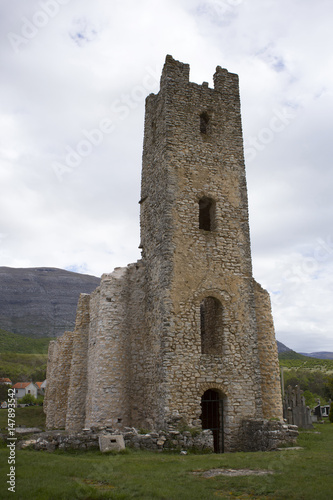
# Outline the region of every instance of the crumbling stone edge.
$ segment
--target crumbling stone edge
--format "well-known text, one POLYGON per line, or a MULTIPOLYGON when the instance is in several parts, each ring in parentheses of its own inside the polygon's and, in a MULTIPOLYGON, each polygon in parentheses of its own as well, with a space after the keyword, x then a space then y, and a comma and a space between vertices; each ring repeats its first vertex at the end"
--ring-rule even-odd
POLYGON ((240 446, 243 451, 268 451, 275 450, 282 446, 291 446, 296 444, 298 434, 298 426, 289 424, 280 421, 260 419, 249 419, 243 421, 240 434, 240 446))

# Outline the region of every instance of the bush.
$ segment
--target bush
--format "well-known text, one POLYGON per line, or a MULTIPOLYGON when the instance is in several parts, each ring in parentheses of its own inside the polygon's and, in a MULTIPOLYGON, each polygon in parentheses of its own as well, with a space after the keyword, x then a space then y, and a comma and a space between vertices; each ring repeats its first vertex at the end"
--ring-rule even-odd
POLYGON ((37 403, 37 399, 32 395, 30 394, 26 394, 26 395, 19 399, 18 402, 20 404, 35 404, 37 403))
POLYGON ((330 422, 333 423, 333 401, 332 401, 330 406, 329 419, 330 422))
POLYGON ((37 398, 36 403, 37 405, 42 406, 43 406, 44 396, 40 395, 37 398))

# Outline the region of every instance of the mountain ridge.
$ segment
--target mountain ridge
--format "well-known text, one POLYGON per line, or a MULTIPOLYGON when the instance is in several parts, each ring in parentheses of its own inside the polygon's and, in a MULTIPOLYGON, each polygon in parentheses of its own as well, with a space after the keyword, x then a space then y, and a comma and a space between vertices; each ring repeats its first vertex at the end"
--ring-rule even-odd
POLYGON ((324 351, 320 351, 311 353, 302 353, 304 352, 299 353, 291 349, 284 344, 279 341, 277 341, 278 350, 279 358, 284 358, 297 359, 297 358, 301 359, 301 357, 309 357, 319 359, 332 359, 333 361, 333 352, 324 351))
POLYGON ((7 331, 36 338, 47 337, 57 337, 67 330, 72 330, 75 323, 76 308, 80 293, 90 293, 100 284, 100 279, 94 276, 82 274, 51 267, 18 268, 0 267, 0 328, 7 331))

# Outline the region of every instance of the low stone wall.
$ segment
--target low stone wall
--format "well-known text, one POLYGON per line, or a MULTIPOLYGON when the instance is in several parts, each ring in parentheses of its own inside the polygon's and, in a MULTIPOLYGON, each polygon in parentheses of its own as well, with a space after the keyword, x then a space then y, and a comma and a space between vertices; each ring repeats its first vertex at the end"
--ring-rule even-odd
POLYGON ((44 450, 52 452, 57 449, 63 450, 76 449, 82 450, 95 449, 99 449, 99 443, 98 439, 101 434, 110 435, 123 435, 126 447, 137 449, 144 449, 154 451, 162 451, 166 450, 175 451, 181 451, 194 450, 202 452, 213 452, 213 436, 211 430, 198 431, 198 434, 187 431, 163 431, 140 434, 136 429, 132 428, 120 433, 119 431, 105 430, 101 432, 93 430, 76 433, 69 433, 65 431, 50 431, 31 436, 27 440, 19 442, 18 447, 21 448, 32 447, 37 450, 44 450))
MULTIPOLYGON (((187 451, 214 452, 213 436, 211 430, 191 430, 181 431, 175 430, 151 432, 144 434, 133 428, 127 428, 122 432, 107 428, 102 430, 93 427, 93 429, 77 433, 55 430, 36 434, 23 441, 18 442, 18 448, 25 448, 31 446, 37 450, 53 451, 57 449, 63 450, 76 449, 82 450, 99 449, 99 436, 104 435, 109 436, 122 434, 126 446, 128 448, 156 451, 187 451)), ((237 451, 268 451, 276 449, 282 446, 295 444, 298 436, 298 428, 294 425, 289 425, 282 422, 262 419, 252 419, 243 421, 239 436, 239 442, 237 451)))
POLYGON ((268 451, 273 450, 288 444, 292 445, 295 444, 298 436, 298 426, 286 424, 278 421, 272 421, 261 419, 243 420, 240 436, 239 449, 243 451, 268 451))

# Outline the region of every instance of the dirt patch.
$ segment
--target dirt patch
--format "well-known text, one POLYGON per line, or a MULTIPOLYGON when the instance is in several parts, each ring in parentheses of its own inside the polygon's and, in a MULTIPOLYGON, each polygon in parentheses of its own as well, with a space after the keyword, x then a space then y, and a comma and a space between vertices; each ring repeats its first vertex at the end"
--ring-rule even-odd
POLYGON ((275 472, 268 470, 236 469, 211 469, 204 471, 194 471, 193 474, 206 478, 209 478, 222 475, 223 476, 238 476, 257 475, 255 476, 269 475, 275 472))

